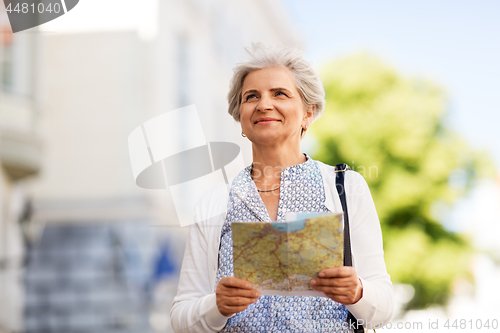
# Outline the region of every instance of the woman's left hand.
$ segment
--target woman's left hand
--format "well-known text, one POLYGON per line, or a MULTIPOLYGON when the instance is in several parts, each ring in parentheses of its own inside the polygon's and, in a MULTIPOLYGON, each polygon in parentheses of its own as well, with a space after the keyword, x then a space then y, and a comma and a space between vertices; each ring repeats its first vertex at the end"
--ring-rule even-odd
POLYGON ((356 273, 355 268, 348 266, 341 267, 325 269, 319 272, 319 277, 311 279, 311 286, 316 290, 324 292, 326 296, 337 302, 347 305, 353 304, 359 301, 362 297, 363 287, 361 282, 356 273))

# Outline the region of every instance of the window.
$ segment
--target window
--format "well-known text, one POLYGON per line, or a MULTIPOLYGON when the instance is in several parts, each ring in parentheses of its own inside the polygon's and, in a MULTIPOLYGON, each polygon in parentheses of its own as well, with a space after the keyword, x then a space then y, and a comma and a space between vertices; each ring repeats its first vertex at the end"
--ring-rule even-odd
POLYGON ((12 85, 12 32, 10 26, 3 24, 1 27, 1 52, 2 50, 1 59, 1 70, 0 68, 1 76, 1 83, 3 90, 8 90, 12 85))
POLYGON ((5 23, 0 23, 1 31, 1 37, 0 58, 1 64, 0 68, 1 78, 0 82, 1 86, 1 91, 7 93, 21 97, 30 98, 32 94, 33 74, 34 46, 34 41, 35 35, 31 32, 21 32, 13 35, 9 24, 5 23))

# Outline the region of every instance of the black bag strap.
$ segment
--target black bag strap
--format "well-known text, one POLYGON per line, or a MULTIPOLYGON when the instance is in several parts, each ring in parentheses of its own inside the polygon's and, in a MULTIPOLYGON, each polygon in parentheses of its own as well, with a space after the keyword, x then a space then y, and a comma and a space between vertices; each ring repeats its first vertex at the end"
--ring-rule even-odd
MULTIPOLYGON (((345 178, 345 172, 351 168, 346 164, 338 164, 335 166, 336 180, 336 187, 341 203, 342 208, 344 215, 344 233, 343 231, 344 238, 344 266, 352 266, 352 257, 350 237, 349 221, 346 198, 344 182, 345 178)), ((360 325, 350 311, 348 314, 347 321, 349 324, 353 323, 355 333, 363 333, 364 329, 362 325, 360 325)))
POLYGON ((336 186, 339 196, 341 203, 342 208, 344 215, 344 230, 343 234, 344 238, 344 258, 343 260, 344 266, 352 266, 352 257, 350 239, 349 220, 347 206, 345 191, 344 181, 345 177, 345 171, 350 170, 349 166, 346 164, 338 164, 335 166, 336 180, 336 186))

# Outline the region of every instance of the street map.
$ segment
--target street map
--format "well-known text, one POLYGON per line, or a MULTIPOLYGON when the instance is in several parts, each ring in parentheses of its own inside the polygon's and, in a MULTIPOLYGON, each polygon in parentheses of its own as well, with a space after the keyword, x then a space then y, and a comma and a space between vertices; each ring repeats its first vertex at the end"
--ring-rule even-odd
MULTIPOLYGON (((312 277, 316 277, 322 269, 343 266, 343 249, 342 214, 327 214, 320 215, 316 213, 311 217, 289 222, 275 222, 271 223, 257 222, 232 222, 234 270, 235 276, 247 280, 252 283, 254 288, 261 290, 262 294, 273 295, 325 295, 313 289, 309 282, 312 277)), ((296 216, 309 216, 313 214, 301 214, 296 216)))

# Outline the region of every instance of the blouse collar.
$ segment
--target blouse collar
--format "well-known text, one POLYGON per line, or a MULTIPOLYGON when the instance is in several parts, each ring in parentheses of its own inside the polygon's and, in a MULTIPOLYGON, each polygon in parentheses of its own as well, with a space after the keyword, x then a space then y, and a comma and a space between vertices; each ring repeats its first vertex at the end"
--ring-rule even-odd
MULTIPOLYGON (((252 169, 252 164, 247 167, 234 179, 231 191, 253 212, 260 221, 272 222, 269 215, 263 204, 262 200, 258 191, 255 183, 252 179, 250 173, 252 169)), ((280 186, 282 187, 290 185, 296 180, 305 177, 314 164, 314 160, 304 153, 306 160, 305 162, 285 168, 281 173, 281 181, 280 186)))

